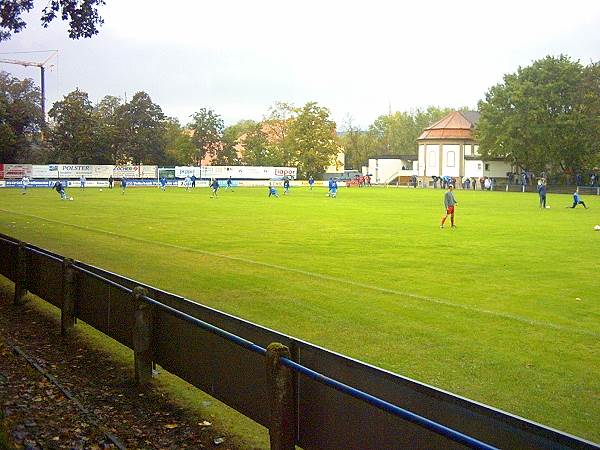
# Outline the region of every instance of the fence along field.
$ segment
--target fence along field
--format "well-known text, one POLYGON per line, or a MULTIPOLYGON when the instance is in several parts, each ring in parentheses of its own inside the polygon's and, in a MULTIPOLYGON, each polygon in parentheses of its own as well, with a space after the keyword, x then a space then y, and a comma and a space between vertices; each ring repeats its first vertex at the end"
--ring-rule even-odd
POLYGON ((309 448, 429 448, 433 447, 490 449, 525 446, 529 448, 552 448, 557 444, 564 448, 598 448, 594 444, 394 375, 207 308, 173 295, 79 262, 75 263, 45 250, 17 242, 0 234, 0 273, 15 281, 15 304, 20 305, 27 289, 62 309, 61 326, 66 333, 79 318, 134 350, 135 377, 138 382, 144 382, 152 374, 152 361, 157 363, 262 424, 271 429, 271 449, 291 449, 296 444, 309 448), (283 393, 276 388, 284 377, 271 380, 265 376, 265 363, 260 356, 270 358, 275 365, 279 354, 283 357, 278 364, 293 368, 298 375, 287 374, 289 388, 283 393), (285 343, 286 352, 280 353, 273 350, 274 342, 285 343), (406 409, 408 405, 428 415, 424 417, 406 409), (251 337, 257 342, 272 342, 266 349, 252 342, 251 337), (341 382, 327 376, 325 372, 333 373, 341 382), (285 403, 277 403, 281 396, 287 398, 285 403), (376 392, 374 397, 360 389, 376 392), (364 402, 353 401, 351 396, 364 402))
MULTIPOLYGON (((590 402, 597 389, 595 358, 599 338, 593 302, 587 301, 594 285, 572 261, 570 249, 587 245, 591 252, 580 255, 584 273, 598 244, 588 224, 595 216, 562 208, 539 212, 536 198, 528 194, 484 193, 462 193, 458 235, 438 230, 440 192, 383 190, 343 191, 336 201, 325 198, 322 191, 293 190, 289 198, 269 202, 263 190, 238 190, 211 203, 206 189, 190 193, 174 190, 161 195, 153 190, 132 191, 130 197, 96 192, 74 193, 77 202, 62 204, 45 190, 25 200, 14 192, 4 228, 23 238, 30 237, 68 255, 95 262, 191 296, 218 307, 283 330, 289 330, 322 344, 331 336, 328 346, 461 393, 479 390, 478 399, 489 397, 496 406, 503 397, 527 400, 517 408, 523 415, 588 436, 594 436, 595 402, 590 402), (447 260, 440 259, 435 284, 419 275, 431 272, 431 255, 444 255, 450 248, 463 259, 446 272, 447 260), (533 213, 541 229, 554 230, 554 235, 541 235, 532 227, 513 227, 510 223, 533 213), (536 296, 540 280, 545 278, 543 308, 531 308, 541 301, 536 296), (362 236, 380 244, 365 256, 365 240, 351 244, 362 236), (539 261, 561 253, 563 259, 543 268, 539 261), (563 413, 560 418, 567 424, 580 422, 579 427, 563 426, 551 415, 554 409, 563 413), (411 236, 418 246, 408 246, 398 242, 398 236, 411 236), (506 281, 520 286, 517 294, 503 290, 506 281), (511 253, 505 244, 510 237, 520 252, 511 253), (466 378, 459 373, 464 360, 466 372, 477 375, 466 378), (563 388, 575 393, 574 397, 555 394, 563 388), (581 292, 582 303, 566 297, 581 292), (507 271, 505 261, 510 261, 516 273, 507 271), (411 291, 424 298, 405 298, 411 291), (582 411, 581 417, 572 412, 571 405, 582 411), (327 300, 333 288, 339 297, 327 300), (549 366, 557 367, 556 381, 549 366), (441 299, 453 304, 432 303, 441 299), (136 268, 130 264, 135 254, 136 268), (486 268, 469 274, 470 269, 486 268), (324 276, 314 280, 312 274, 324 276)), ((552 205, 569 200, 568 196, 554 196, 552 205)))

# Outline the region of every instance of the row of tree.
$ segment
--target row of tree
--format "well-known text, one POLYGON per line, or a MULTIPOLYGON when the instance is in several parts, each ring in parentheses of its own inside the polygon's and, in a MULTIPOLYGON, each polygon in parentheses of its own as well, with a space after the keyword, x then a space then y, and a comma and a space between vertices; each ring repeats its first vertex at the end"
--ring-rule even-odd
POLYGON ((287 103, 277 103, 268 112, 262 121, 243 120, 226 128, 220 116, 212 109, 203 108, 191 116, 190 122, 183 127, 176 119, 167 117, 145 92, 137 92, 130 101, 124 102, 120 97, 106 96, 94 105, 86 93, 78 89, 66 95, 52 106, 48 114, 50 120, 46 125, 42 122, 39 90, 32 80, 19 80, 2 71, 0 77, 0 161, 5 163, 18 162, 46 163, 57 162, 108 164, 143 163, 165 165, 198 165, 203 161, 219 165, 268 165, 297 167, 301 175, 318 174, 323 172, 325 167, 335 162, 340 151, 346 151, 346 167, 359 168, 369 157, 377 155, 414 153, 414 142, 420 131, 430 123, 446 114, 450 109, 431 108, 411 113, 396 113, 379 117, 366 131, 360 131, 348 118, 344 131, 338 135, 335 122, 331 118, 329 110, 312 101, 299 108, 287 103))
MULTIPOLYGON (((115 96, 106 96, 94 106, 85 91, 75 90, 53 105, 48 126, 43 128, 39 90, 31 79, 20 80, 0 71, 0 161, 43 163, 65 161, 76 163, 148 163, 164 165, 198 165, 202 161, 223 165, 262 165, 297 166, 301 175, 317 174, 334 161, 341 149, 346 153, 346 167, 358 169, 372 156, 416 153, 415 140, 424 129, 450 112, 448 108, 431 107, 410 112, 397 112, 379 116, 366 130, 360 130, 349 117, 338 134, 328 109, 311 102, 299 108, 282 102, 272 106, 262 121, 243 120, 228 127, 214 110, 203 108, 191 116, 191 121, 183 127, 176 119, 166 117, 159 105, 155 104, 147 93, 137 92, 128 103, 115 96)), ((566 56, 547 57, 504 77, 503 82, 491 88, 479 104, 481 116, 475 131, 483 158, 505 158, 517 167, 537 172, 576 173, 600 166, 600 63, 584 66, 566 56)))
POLYGON ((41 163, 57 162, 109 164, 142 163, 164 165, 198 165, 203 161, 224 165, 263 165, 296 166, 303 175, 321 173, 340 151, 335 124, 331 119, 329 110, 313 102, 300 107, 282 103, 275 105, 261 122, 244 120, 225 128, 223 120, 214 110, 203 108, 191 116, 191 122, 183 126, 175 119, 165 116, 160 106, 154 103, 146 92, 137 92, 128 103, 115 96, 106 96, 95 105, 90 100, 88 94, 78 89, 68 94, 54 104, 48 114, 50 119, 47 125, 42 120, 39 90, 31 80, 19 80, 2 71, 0 77, 0 161, 5 163, 24 162, 41 163))

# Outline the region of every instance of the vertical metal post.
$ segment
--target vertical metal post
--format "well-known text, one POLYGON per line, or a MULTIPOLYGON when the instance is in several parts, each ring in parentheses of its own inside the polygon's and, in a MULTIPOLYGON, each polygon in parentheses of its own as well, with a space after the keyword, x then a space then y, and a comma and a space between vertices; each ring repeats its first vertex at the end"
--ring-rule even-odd
POLYGON ((294 397, 293 372, 288 368, 280 364, 279 358, 282 357, 290 358, 290 352, 289 348, 279 343, 272 343, 267 347, 266 360, 267 384, 271 416, 269 429, 270 443, 271 450, 295 450, 296 417, 294 397))
POLYGON ((142 296, 147 296, 147 290, 139 286, 134 288, 132 294, 135 307, 135 320, 133 332, 134 365, 135 379, 138 386, 142 386, 148 383, 152 377, 152 347, 151 343, 152 337, 152 307, 142 300, 142 296))
POLYGON ((42 121, 42 125, 45 129, 46 119, 45 95, 46 94, 45 89, 45 69, 42 65, 40 68, 41 72, 41 99, 42 121))
POLYGON ((26 244, 20 241, 17 249, 16 270, 14 300, 14 305, 21 305, 24 301, 25 297, 27 293, 26 287, 27 283, 27 261, 26 244))
POLYGON ((64 335, 68 333, 75 325, 75 306, 77 291, 75 276, 75 271, 73 267, 73 260, 69 258, 65 258, 63 262, 62 298, 61 319, 61 333, 64 335))

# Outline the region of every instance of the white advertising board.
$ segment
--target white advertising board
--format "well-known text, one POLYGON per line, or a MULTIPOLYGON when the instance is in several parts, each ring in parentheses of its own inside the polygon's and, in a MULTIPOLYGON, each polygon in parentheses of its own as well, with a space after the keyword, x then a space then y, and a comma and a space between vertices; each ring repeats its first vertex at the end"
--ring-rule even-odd
POLYGON ((32 165, 32 178, 37 179, 53 179, 58 178, 58 165, 32 165))
POLYGON ((11 179, 19 179, 25 176, 31 177, 32 173, 32 165, 28 164, 0 164, 0 178, 11 179))
POLYGON ((293 179, 297 178, 297 168, 293 167, 277 167, 255 166, 201 166, 201 174, 202 178, 228 178, 230 177, 236 179, 267 179, 278 178, 286 176, 293 179))
POLYGON ((82 176, 91 178, 93 173, 92 165, 65 164, 66 165, 58 165, 59 178, 78 178, 82 176))
POLYGON ((178 178, 185 178, 189 175, 190 177, 194 175, 198 178, 202 177, 201 176, 201 167, 187 166, 176 166, 175 169, 175 177, 178 178))
POLYGON ((158 166, 152 165, 142 165, 140 169, 140 177, 143 178, 157 178, 158 166))

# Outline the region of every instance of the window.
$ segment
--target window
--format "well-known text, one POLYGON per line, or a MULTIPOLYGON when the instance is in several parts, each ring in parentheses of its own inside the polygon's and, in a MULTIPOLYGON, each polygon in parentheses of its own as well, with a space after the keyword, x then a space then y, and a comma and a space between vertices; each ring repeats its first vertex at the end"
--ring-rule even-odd
POLYGON ((480 170, 481 170, 482 166, 482 164, 480 163, 477 164, 477 169, 480 170))
POLYGON ((479 145, 474 145, 474 153, 472 154, 477 155, 479 154, 479 145))
POLYGON ((436 166, 437 154, 438 153, 434 150, 430 150, 429 155, 429 166, 434 167, 436 166))
POLYGON ((448 151, 447 154, 447 167, 454 167, 455 165, 455 152, 453 151, 448 151))
POLYGON ((489 171, 489 164, 485 164, 485 171, 489 171))

